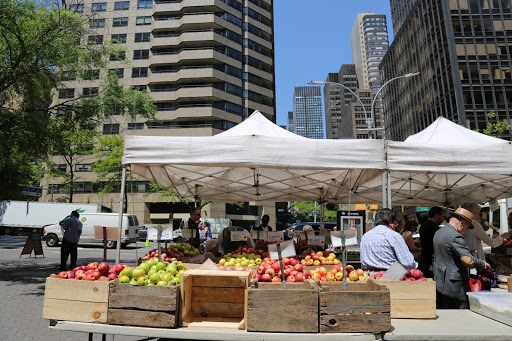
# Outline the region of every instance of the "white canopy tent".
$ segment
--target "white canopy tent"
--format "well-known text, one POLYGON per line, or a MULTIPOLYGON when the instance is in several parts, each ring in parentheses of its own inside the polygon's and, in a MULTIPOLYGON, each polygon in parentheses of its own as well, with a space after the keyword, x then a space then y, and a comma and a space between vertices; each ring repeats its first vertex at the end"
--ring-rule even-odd
MULTIPOLYGON (((423 206, 443 205, 448 206, 460 205, 464 202, 472 200, 481 203, 494 199, 512 197, 512 144, 508 141, 488 136, 460 126, 444 118, 440 117, 424 130, 408 138, 403 142, 389 141, 387 147, 387 166, 390 171, 391 181, 392 203, 396 205, 423 206)), ((372 184, 366 184, 376 190, 381 189, 374 180, 372 184)))
POLYGON ((202 137, 164 137, 130 136, 126 138, 123 160, 123 165, 129 166, 131 171, 166 188, 170 188, 183 197, 198 200, 209 200, 230 202, 241 201, 269 202, 294 200, 301 201, 317 201, 362 203, 382 200, 382 189, 377 190, 366 188, 364 184, 372 180, 381 181, 381 170, 386 169, 385 162, 384 140, 317 140, 304 138, 282 129, 267 119, 259 112, 255 112, 247 119, 230 130, 214 136, 202 137))

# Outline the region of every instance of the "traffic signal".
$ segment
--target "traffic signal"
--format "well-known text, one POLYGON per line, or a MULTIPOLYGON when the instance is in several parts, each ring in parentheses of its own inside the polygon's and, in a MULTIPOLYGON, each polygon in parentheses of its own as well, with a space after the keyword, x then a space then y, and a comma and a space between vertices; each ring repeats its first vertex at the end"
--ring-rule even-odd
POLYGON ((402 206, 402 212, 406 211, 405 210, 405 206, 402 206))

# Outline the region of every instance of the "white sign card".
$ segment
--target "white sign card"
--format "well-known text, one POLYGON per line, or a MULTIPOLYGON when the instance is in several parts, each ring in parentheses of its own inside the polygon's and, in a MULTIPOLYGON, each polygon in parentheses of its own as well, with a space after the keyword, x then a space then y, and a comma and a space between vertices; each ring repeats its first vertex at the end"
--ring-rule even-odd
MULTIPOLYGON (((296 256, 296 253, 294 244, 293 240, 291 240, 280 243, 281 251, 281 255, 283 258, 286 257, 292 257, 296 256)), ((277 243, 273 244, 269 244, 268 247, 269 252, 272 260, 278 260, 279 258, 278 252, 277 249, 277 243)))
POLYGON ((267 236, 267 231, 257 230, 252 230, 251 235, 251 237, 255 240, 267 240, 268 234, 267 236))
POLYGON ((153 225, 148 225, 147 234, 147 238, 150 240, 158 240, 158 232, 160 229, 161 233, 160 240, 173 240, 173 232, 172 225, 161 225, 151 224, 153 225))
POLYGON ((270 243, 280 242, 284 241, 284 234, 282 231, 278 231, 274 232, 269 231, 267 235, 267 241, 270 243))
POLYGON ((182 232, 182 237, 185 238, 195 238, 196 236, 197 230, 193 229, 183 229, 182 232))
POLYGON ((497 211, 499 208, 499 204, 496 199, 491 199, 489 202, 489 207, 491 211, 497 211))
POLYGON ((396 262, 385 272, 385 273, 381 278, 381 280, 400 280, 407 272, 407 271, 400 263, 396 262))
POLYGON ((323 247, 325 246, 325 236, 309 236, 308 234, 308 245, 313 245, 323 247))
POLYGON ((231 242, 247 241, 247 233, 244 231, 231 231, 231 242))
POLYGON ((343 232, 345 235, 345 246, 356 246, 358 245, 357 236, 357 230, 351 230, 347 231, 331 231, 331 240, 333 248, 341 248, 342 246, 342 238, 343 232))

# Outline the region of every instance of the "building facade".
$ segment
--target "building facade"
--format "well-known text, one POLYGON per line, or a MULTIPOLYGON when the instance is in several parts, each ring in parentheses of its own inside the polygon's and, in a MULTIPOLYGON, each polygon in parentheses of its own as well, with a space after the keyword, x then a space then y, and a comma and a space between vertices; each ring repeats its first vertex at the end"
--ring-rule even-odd
POLYGON ((356 67, 362 69, 362 81, 360 85, 360 89, 370 89, 377 92, 382 84, 379 69, 379 65, 387 51, 389 47, 389 43, 386 16, 372 13, 360 13, 357 16, 351 32, 351 40, 352 62, 356 67))
POLYGON ((294 132, 294 122, 293 111, 289 111, 287 117, 287 130, 291 132, 294 132))
MULTIPOLYGON (((326 137, 328 139, 338 139, 340 135, 339 131, 341 122, 342 114, 344 107, 341 101, 341 93, 344 91, 340 87, 334 84, 325 84, 324 89, 324 101, 325 115, 326 137)), ((339 83, 338 73, 329 73, 327 77, 326 82, 339 83)))
MULTIPOLYGON (((111 41, 125 47, 125 55, 111 58, 109 67, 116 72, 124 85, 147 91, 154 99, 158 112, 156 119, 127 122, 121 118, 102 124, 103 135, 189 136, 210 136, 224 131, 236 125, 257 109, 275 123, 274 43, 273 20, 273 0, 183 0, 179 1, 157 0, 108 1, 97 0, 65 0, 66 6, 91 18, 88 44, 101 44, 111 41)), ((157 212, 156 194, 148 194, 149 182, 134 177, 128 187, 130 205, 141 221, 148 223, 168 219, 163 212, 157 212)), ((118 204, 108 205, 119 201, 119 193, 98 198, 97 193, 102 184, 94 183, 95 177, 91 170, 92 158, 78 165, 81 179, 77 185, 75 202, 98 202, 118 210, 118 204)), ((56 102, 96 92, 100 86, 99 76, 86 81, 67 81, 64 88, 57 90, 56 102)), ((207 209, 207 216, 214 218, 227 218, 226 203, 211 203, 207 209)), ((55 180, 45 179, 43 185, 53 188, 56 196, 60 189, 55 180)), ((42 201, 50 201, 49 193, 42 201)), ((275 215, 267 209, 266 214, 275 215)), ((90 71, 99 74, 99 69, 90 71)), ((55 161, 59 164, 58 155, 55 161)))
POLYGON ((299 87, 295 87, 294 92, 293 101, 294 133, 307 138, 318 139, 324 139, 323 124, 322 96, 321 94, 321 86, 303 86, 299 87))
MULTIPOLYGON (((441 115, 465 127, 482 131, 488 124, 499 121, 511 124, 512 98, 511 56, 512 22, 511 0, 453 0, 445 1, 435 0, 405 1, 396 0, 391 2, 394 27, 399 28, 388 53, 381 64, 381 73, 385 81, 412 72, 420 72, 420 76, 393 81, 384 90, 384 109, 389 138, 395 140, 404 140, 409 136, 422 130, 441 115), (489 112, 495 112, 495 118, 487 117, 489 112)), ((510 139, 510 129, 501 138, 510 139)))

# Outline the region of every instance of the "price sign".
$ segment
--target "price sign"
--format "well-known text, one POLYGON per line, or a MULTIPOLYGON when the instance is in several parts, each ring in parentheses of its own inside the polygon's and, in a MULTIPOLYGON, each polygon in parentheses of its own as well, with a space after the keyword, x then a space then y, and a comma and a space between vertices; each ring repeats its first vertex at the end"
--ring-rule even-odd
POLYGON ((489 207, 491 211, 497 211, 499 208, 499 204, 496 199, 493 199, 489 200, 489 207))
POLYGON ((256 239, 263 240, 267 240, 268 236, 268 235, 267 231, 257 230, 252 230, 251 235, 252 238, 256 240, 256 239))
POLYGON ((309 236, 308 234, 308 245, 313 245, 323 247, 325 246, 325 236, 309 236))
MULTIPOLYGON (((281 256, 284 257, 292 257, 296 256, 295 248, 293 240, 291 240, 284 242, 280 243, 281 251, 281 256)), ((269 252, 272 260, 278 260, 279 258, 277 247, 277 243, 273 244, 269 244, 268 247, 269 252)))
POLYGON ((345 236, 345 246, 356 246, 358 245, 357 236, 357 231, 355 230, 351 230, 349 231, 331 231, 331 240, 333 248, 341 248, 342 246, 342 239, 343 233, 345 236))
POLYGON ((149 240, 158 240, 158 236, 159 230, 161 231, 160 240, 173 240, 173 232, 172 225, 148 225, 147 234, 149 240))
POLYGON ((185 238, 195 238, 196 236, 197 230, 193 229, 183 229, 182 232, 182 237, 185 238))
POLYGON ((284 241, 284 235, 282 231, 278 231, 274 232, 269 231, 267 237, 267 241, 270 243, 280 242, 284 241))
POLYGON ((247 241, 247 233, 244 231, 231 231, 231 240, 232 242, 247 241))

